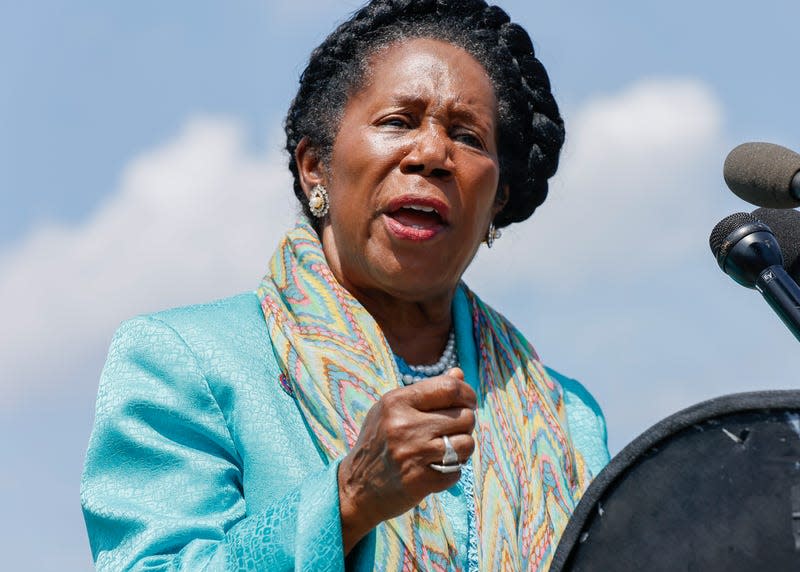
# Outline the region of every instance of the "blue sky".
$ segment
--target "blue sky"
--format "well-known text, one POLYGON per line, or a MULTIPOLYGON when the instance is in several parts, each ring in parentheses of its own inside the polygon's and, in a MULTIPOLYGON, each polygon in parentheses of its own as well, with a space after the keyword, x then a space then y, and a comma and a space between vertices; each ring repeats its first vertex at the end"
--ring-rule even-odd
MULTIPOLYGON (((5 342, 0 350, 0 453, 4 460, 0 483, 8 516, 0 527, 6 565, 15 570, 89 570, 89 554, 78 504, 78 483, 99 374, 110 337, 121 320, 141 312, 220 297, 256 286, 277 237, 295 212, 280 149, 280 123, 308 52, 358 3, 351 1, 118 3, 52 0, 38 3, 5 3, 0 10, 0 308, 5 342)), ((645 428, 680 408, 718 394, 755 389, 797 387, 797 344, 755 292, 737 286, 717 269, 706 244, 712 226, 729 213, 753 209, 725 190, 720 168, 727 150, 746 140, 765 140, 800 149, 796 31, 800 5, 789 0, 688 2, 516 2, 500 4, 531 32, 567 121, 568 144, 549 200, 530 221, 510 230, 492 251, 482 251, 466 276, 475 289, 502 310, 528 335, 546 362, 586 383, 607 412, 612 449, 618 450, 645 428)))

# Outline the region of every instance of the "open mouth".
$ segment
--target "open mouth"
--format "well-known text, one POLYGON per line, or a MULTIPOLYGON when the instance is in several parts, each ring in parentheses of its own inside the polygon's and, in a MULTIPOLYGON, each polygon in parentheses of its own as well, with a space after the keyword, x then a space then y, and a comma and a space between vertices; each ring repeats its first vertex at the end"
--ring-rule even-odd
POLYGON ((447 205, 439 206, 437 201, 401 200, 385 211, 386 222, 391 232, 398 238, 417 241, 430 239, 436 236, 447 226, 446 215, 447 205), (433 202, 438 204, 429 204, 433 202))
POLYGON ((415 229, 429 229, 442 226, 444 222, 437 209, 431 206, 417 205, 406 205, 392 212, 387 213, 388 216, 402 225, 408 227, 415 229))

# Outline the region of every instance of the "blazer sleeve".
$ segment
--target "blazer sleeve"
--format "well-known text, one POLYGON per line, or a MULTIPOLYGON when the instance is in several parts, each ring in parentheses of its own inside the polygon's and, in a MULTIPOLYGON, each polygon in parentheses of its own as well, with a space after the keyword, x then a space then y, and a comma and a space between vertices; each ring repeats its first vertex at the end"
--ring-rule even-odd
POLYGON ((286 570, 344 570, 336 462, 299 483, 296 488, 261 512, 250 515, 242 490, 242 464, 222 410, 215 399, 192 351, 173 328, 152 316, 127 321, 115 335, 100 382, 95 421, 82 477, 81 500, 92 550, 98 571, 157 570, 171 571, 286 570))

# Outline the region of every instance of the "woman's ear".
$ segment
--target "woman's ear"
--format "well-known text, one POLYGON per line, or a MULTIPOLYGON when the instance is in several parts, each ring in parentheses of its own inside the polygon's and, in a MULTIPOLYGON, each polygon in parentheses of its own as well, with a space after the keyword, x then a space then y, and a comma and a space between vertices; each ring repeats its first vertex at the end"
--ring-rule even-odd
POLYGON ((501 183, 498 188, 492 212, 492 220, 499 213, 501 212, 506 205, 509 199, 510 193, 510 189, 508 185, 501 183))
POLYGON ((297 166, 300 183, 307 198, 316 185, 326 186, 325 170, 318 150, 312 146, 308 138, 304 137, 299 143, 295 150, 295 158, 297 166))

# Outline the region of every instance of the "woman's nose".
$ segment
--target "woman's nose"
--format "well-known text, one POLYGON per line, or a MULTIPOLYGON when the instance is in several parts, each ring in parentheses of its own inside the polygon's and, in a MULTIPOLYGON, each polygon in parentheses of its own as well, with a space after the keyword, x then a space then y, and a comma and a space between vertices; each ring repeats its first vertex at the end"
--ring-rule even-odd
POLYGON ((454 169, 447 135, 443 133, 440 127, 433 125, 429 125, 419 128, 415 134, 411 149, 406 155, 400 165, 402 173, 415 173, 425 176, 444 178, 450 177, 454 169))

